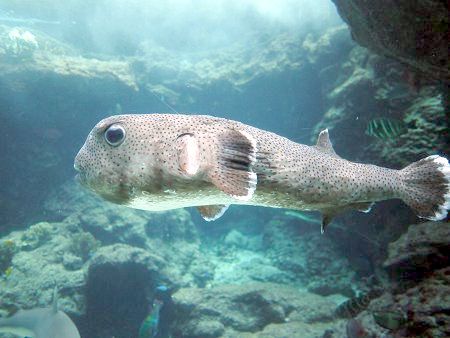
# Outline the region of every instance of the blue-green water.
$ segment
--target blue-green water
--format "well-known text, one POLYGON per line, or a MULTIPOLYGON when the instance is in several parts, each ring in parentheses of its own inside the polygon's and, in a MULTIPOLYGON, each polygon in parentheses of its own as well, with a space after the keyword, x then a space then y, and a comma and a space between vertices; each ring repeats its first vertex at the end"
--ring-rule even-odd
MULTIPOLYGON (((72 161, 95 123, 108 116, 125 113, 205 114, 232 119, 279 134, 299 143, 314 144, 320 131, 328 127, 335 151, 348 160, 399 168, 430 154, 449 154, 443 87, 434 83, 417 89, 407 85, 404 65, 373 53, 355 43, 331 1, 120 1, 42 1, 0 1, 0 243, 0 317, 8 317, 18 310, 51 306, 54 285, 58 286, 59 306, 74 322, 83 338, 137 338, 141 324, 150 313, 153 326, 159 327, 148 337, 364 337, 349 331, 349 318, 359 316, 356 323, 378 337, 394 331, 374 323, 367 303, 349 317, 338 315, 335 309, 346 300, 370 294, 372 310, 419 311, 414 307, 406 308, 407 296, 397 301, 389 299, 397 249, 411 224, 419 222, 414 213, 399 201, 379 202, 368 215, 350 211, 335 218, 324 235, 320 235, 320 214, 246 206, 231 206, 219 220, 206 223, 193 208, 154 213, 131 209, 106 202, 77 184, 72 161), (403 122, 402 134, 377 138, 366 131, 374 122, 385 119, 403 122), (158 295, 160 286, 168 287, 167 295, 158 295)), ((421 280, 427 272, 420 265, 405 272, 397 280, 421 280)), ((438 255, 445 257, 449 246, 443 233, 438 255)), ((403 319, 403 314, 393 313, 393 317, 403 319)), ((449 226, 444 223, 438 232, 449 226)))

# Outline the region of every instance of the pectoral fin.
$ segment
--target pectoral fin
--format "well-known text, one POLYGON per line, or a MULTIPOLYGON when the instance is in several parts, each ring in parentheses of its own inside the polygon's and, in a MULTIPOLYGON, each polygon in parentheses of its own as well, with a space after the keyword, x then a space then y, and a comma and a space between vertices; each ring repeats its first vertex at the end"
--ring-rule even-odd
POLYGON ((256 160, 256 156, 257 150, 256 145, 256 141, 252 135, 244 131, 236 130, 231 130, 220 135, 218 140, 215 158, 213 165, 208 173, 209 178, 215 186, 225 193, 236 199, 246 201, 251 199, 256 188, 257 180, 257 175, 253 170, 253 166, 256 160))
POLYGON ((207 221, 213 221, 221 217, 225 212, 228 209, 229 205, 208 205, 206 206, 201 206, 197 207, 198 210, 203 218, 207 221))
POLYGON ((192 176, 196 174, 200 166, 200 161, 199 148, 197 139, 194 135, 189 133, 186 133, 179 136, 176 141, 179 168, 182 173, 188 176, 192 176))

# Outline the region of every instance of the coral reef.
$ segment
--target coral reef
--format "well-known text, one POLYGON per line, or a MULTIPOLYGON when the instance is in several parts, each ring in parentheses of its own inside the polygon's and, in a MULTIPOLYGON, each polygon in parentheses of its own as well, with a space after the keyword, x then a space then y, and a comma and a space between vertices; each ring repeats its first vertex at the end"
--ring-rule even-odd
POLYGON ((394 5, 391 1, 381 0, 374 1, 352 0, 333 0, 341 16, 350 26, 353 38, 361 45, 381 55, 392 57, 431 77, 435 77, 448 82, 450 78, 448 52, 448 22, 447 7, 444 1, 434 0, 413 2, 406 0, 396 1, 394 5))
POLYGON ((364 290, 365 278, 377 270, 388 242, 399 239, 390 245, 385 265, 394 288, 386 285, 384 295, 372 300, 356 318, 374 334, 388 333, 376 325, 370 311, 402 308, 414 314, 406 331, 439 337, 446 334, 440 326, 448 325, 448 307, 437 302, 448 297, 448 268, 444 259, 448 256, 448 226, 437 223, 411 226, 407 234, 400 236, 411 215, 394 204, 391 210, 381 206, 370 219, 352 215, 334 222, 323 237, 315 215, 303 219, 292 217, 280 210, 254 213, 242 208, 231 208, 224 220, 208 225, 185 209, 156 213, 144 212, 107 203, 81 189, 72 179, 73 172, 64 169, 72 166, 73 156, 85 134, 99 117, 122 112, 122 108, 145 111, 176 109, 204 113, 233 110, 229 117, 245 121, 256 115, 263 128, 277 113, 280 123, 278 132, 302 142, 315 141, 319 130, 328 126, 338 154, 350 159, 399 166, 439 149, 447 153, 445 106, 442 90, 434 85, 412 88, 402 77, 406 68, 353 44, 345 27, 335 27, 321 35, 312 33, 307 36, 281 33, 274 36, 257 35, 247 46, 238 44, 208 54, 196 53, 181 60, 173 57, 172 52, 149 43, 141 45, 140 55, 118 59, 86 55, 42 33, 0 25, 0 88, 4 94, 0 99, 4 114, 0 119, 0 131, 6 140, 0 144, 4 162, 3 179, 14 184, 2 186, 0 201, 4 212, 0 232, 7 233, 0 243, 0 307, 4 316, 20 308, 49 305, 54 284, 61 290, 60 307, 74 317, 84 337, 129 336, 136 332, 151 303, 155 286, 162 284, 179 290, 173 295, 178 316, 173 324, 174 337, 299 337, 343 337, 346 320, 335 318, 334 311, 338 305, 364 290), (366 136, 366 125, 374 118, 394 117, 407 125, 408 132, 386 142, 366 136), (307 85, 298 83, 301 77, 309 78, 307 85), (28 173, 17 180, 17 172, 28 173), (42 211, 38 202, 46 200, 42 211), (11 224, 19 224, 12 233, 11 224))

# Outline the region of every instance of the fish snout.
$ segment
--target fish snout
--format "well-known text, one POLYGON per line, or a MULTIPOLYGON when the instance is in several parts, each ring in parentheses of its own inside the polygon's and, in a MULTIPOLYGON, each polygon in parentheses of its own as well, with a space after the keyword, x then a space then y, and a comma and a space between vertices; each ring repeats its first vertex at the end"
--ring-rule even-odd
POLYGON ((76 156, 74 160, 74 164, 73 165, 74 169, 78 172, 82 172, 81 155, 82 148, 80 150, 76 156))
POLYGON ((85 183, 88 169, 88 163, 85 154, 85 149, 84 145, 79 151, 74 160, 74 162, 73 166, 75 170, 77 173, 75 179, 82 184, 85 183))

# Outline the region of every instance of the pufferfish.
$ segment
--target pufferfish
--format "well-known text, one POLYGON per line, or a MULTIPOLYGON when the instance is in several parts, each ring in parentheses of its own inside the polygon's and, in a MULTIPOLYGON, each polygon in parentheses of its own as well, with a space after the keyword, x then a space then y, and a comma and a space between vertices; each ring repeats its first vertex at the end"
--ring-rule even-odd
POLYGON ((333 149, 327 129, 319 134, 316 145, 310 146, 296 143, 282 136, 231 120, 203 115, 161 114, 127 114, 113 116, 103 119, 93 128, 76 157, 74 165, 81 183, 108 201, 134 208, 157 211, 196 206, 205 220, 214 220, 221 216, 230 204, 240 204, 301 210, 319 210, 323 215, 321 228, 322 232, 336 214, 349 209, 369 211, 374 202, 389 199, 402 199, 420 217, 432 220, 440 220, 446 218, 450 203, 450 168, 447 158, 435 155, 429 156, 399 170, 348 161, 338 156, 333 149))

